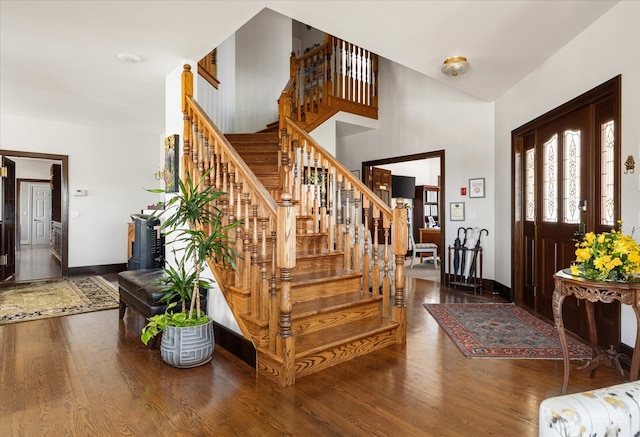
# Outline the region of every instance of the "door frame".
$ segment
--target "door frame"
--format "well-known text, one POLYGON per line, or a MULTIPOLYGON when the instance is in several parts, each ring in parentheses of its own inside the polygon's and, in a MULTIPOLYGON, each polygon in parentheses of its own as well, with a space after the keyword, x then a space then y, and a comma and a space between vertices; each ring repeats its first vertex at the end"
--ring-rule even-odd
MULTIPOLYGON (((617 158, 614 163, 615 197, 614 217, 617 221, 621 216, 621 175, 620 168, 621 138, 621 75, 618 75, 562 105, 515 129, 511 133, 511 160, 512 190, 511 194, 512 216, 512 259, 511 270, 512 300, 520 306, 523 302, 524 274, 523 270, 525 245, 524 237, 525 215, 523 198, 525 183, 522 169, 524 165, 524 137, 534 132, 542 126, 581 108, 590 105, 608 96, 613 98, 613 112, 616 125, 614 132, 614 153, 617 158)), ((599 232, 601 227, 596 223, 594 231, 599 232)), ((592 120, 596 117, 591 113, 592 120)), ((589 128, 594 129, 595 125, 589 128)))
MULTIPOLYGON (((68 155, 63 155, 43 153, 19 151, 12 150, 0 149, 0 155, 12 158, 26 158, 52 160, 61 162, 61 215, 62 237, 62 249, 61 276, 64 277, 68 276, 68 247, 69 207, 68 162, 69 160, 68 155)), ((18 212, 16 207, 16 214, 18 212)))
MULTIPOLYGON (((442 217, 440 217, 441 236, 440 247, 445 248, 446 226, 446 209, 442 205, 446 205, 445 190, 446 183, 445 170, 445 149, 440 150, 408 155, 398 156, 368 161, 363 161, 361 167, 361 173, 364 178, 365 185, 369 186, 368 180, 369 168, 375 166, 427 159, 440 158, 440 202, 442 217)), ((440 281, 444 284, 445 268, 440 268, 440 281)))

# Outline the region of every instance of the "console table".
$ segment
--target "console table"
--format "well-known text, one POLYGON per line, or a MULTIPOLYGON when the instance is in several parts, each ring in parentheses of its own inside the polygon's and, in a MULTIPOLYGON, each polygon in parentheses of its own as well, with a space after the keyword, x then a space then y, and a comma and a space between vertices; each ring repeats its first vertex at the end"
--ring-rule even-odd
MULTIPOLYGON (((586 368, 590 368, 591 363, 599 364, 603 360, 599 357, 617 358, 614 351, 605 351, 602 355, 597 351, 598 343, 593 304, 595 302, 611 303, 615 301, 631 306, 636 317, 637 335, 630 370, 629 381, 637 380, 640 367, 640 283, 608 282, 594 281, 573 276, 563 271, 559 271, 554 275, 555 285, 552 302, 554 320, 559 336, 563 355, 564 375, 562 394, 566 393, 568 385, 570 366, 568 347, 563 321, 562 306, 565 297, 573 295, 578 299, 586 300, 586 310, 589 327, 590 343, 593 353, 591 362, 587 364, 586 368)), ((589 376, 593 376, 594 368, 589 376)))

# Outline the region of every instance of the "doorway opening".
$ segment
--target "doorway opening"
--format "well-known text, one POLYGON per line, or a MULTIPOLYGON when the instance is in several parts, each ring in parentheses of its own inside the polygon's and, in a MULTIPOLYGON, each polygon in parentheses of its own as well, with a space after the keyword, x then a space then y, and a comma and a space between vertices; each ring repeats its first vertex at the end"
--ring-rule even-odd
MULTIPOLYGON (((13 161, 16 167, 12 182, 15 186, 14 196, 4 196, 3 201, 3 211, 12 211, 15 215, 14 226, 9 230, 13 235, 2 234, 2 248, 13 252, 7 257, 15 261, 14 271, 3 278, 4 281, 17 283, 68 276, 68 156, 51 154, 16 151, 0 149, 0 155, 13 161)), ((3 179, 3 184, 9 183, 3 179)))
MULTIPOLYGON (((444 258, 445 248, 446 223, 445 210, 441 207, 445 204, 445 150, 400 156, 362 162, 363 182, 376 193, 386 190, 384 181, 378 176, 374 177, 374 169, 378 169, 376 173, 410 177, 416 177, 413 198, 398 196, 404 198, 410 206, 411 210, 408 214, 413 238, 415 242, 420 242, 426 238, 434 238, 433 242, 438 245, 438 252, 433 261, 435 267, 440 266, 438 274, 440 282, 444 282, 444 269, 442 269, 442 262, 436 263, 438 256, 441 262, 444 258), (434 191, 438 191, 436 195, 432 195, 434 191)), ((393 192, 385 193, 390 203, 393 192)))

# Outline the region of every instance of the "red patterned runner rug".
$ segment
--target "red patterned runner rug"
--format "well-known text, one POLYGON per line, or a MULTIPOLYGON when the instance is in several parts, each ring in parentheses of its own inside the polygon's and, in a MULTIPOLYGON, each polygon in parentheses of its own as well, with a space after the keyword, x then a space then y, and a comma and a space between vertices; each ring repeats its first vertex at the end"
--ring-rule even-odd
MULTIPOLYGON (((469 358, 551 359, 563 359, 557 331, 554 326, 535 317, 526 311, 512 303, 481 303, 445 304, 424 304, 425 308, 445 331, 465 356, 469 358)), ((570 359, 591 359, 591 348, 567 335, 570 359)))

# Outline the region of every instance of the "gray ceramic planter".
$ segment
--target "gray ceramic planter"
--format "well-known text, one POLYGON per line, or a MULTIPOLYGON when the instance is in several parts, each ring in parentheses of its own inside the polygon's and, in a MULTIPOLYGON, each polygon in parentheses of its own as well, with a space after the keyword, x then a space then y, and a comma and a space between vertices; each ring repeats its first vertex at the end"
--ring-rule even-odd
POLYGON ((169 326, 163 331, 161 345, 160 349, 161 355, 165 362, 175 367, 182 368, 189 368, 198 366, 210 362, 215 344, 214 340, 213 323, 212 319, 206 324, 193 327, 177 327, 169 326))

